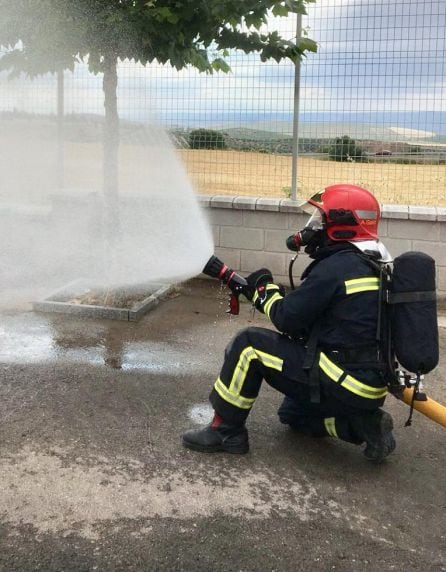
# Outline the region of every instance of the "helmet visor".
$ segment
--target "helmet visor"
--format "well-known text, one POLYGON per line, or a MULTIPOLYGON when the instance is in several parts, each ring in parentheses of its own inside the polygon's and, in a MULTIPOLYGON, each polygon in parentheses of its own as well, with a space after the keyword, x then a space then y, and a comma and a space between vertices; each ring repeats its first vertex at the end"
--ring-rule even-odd
POLYGON ((326 190, 322 190, 311 197, 307 200, 298 205, 300 209, 304 212, 311 215, 314 211, 315 206, 320 205, 322 208, 323 200, 323 195, 326 190))
POLYGON ((324 220, 322 211, 318 208, 317 208, 312 205, 312 211, 308 220, 306 224, 305 223, 305 228, 310 228, 313 230, 320 230, 324 228, 324 220))

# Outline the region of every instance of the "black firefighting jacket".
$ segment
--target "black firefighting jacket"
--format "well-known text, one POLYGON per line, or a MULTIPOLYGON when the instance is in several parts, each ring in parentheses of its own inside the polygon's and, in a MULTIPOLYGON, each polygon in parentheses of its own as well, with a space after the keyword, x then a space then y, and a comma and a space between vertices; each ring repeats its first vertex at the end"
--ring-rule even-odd
POLYGON ((320 249, 303 275, 303 281, 298 288, 284 296, 277 286, 271 284, 266 287, 267 294, 262 303, 262 309, 278 330, 305 344, 311 337, 311 332, 317 329, 317 348, 314 365, 319 368, 320 378, 329 392, 335 393, 338 398, 365 409, 374 409, 382 404, 387 393, 382 364, 378 364, 377 329, 379 302, 379 277, 376 271, 358 249, 349 243, 343 243, 320 249))

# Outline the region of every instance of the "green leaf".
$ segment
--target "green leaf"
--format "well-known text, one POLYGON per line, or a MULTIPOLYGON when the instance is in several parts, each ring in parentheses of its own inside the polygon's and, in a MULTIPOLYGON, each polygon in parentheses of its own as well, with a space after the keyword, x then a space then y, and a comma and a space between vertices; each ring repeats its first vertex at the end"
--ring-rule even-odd
POLYGON ((249 27, 253 27, 257 29, 259 29, 265 22, 265 18, 256 14, 248 14, 246 15, 245 16, 245 21, 247 26, 249 27))
POLYGON ((308 51, 310 52, 317 53, 318 47, 316 42, 308 38, 304 37, 299 39, 298 46, 300 53, 308 51))
POLYGON ((219 71, 223 71, 221 72, 227 73, 231 71, 230 67, 224 59, 220 58, 215 58, 217 59, 213 60, 211 64, 213 69, 218 72, 219 71))
POLYGON ((283 17, 289 16, 288 15, 290 10, 288 6, 281 5, 277 5, 273 7, 272 12, 274 16, 283 17))
POLYGON ((161 23, 164 21, 175 25, 178 23, 179 17, 177 14, 173 13, 171 9, 167 7, 160 7, 152 11, 153 17, 161 23))

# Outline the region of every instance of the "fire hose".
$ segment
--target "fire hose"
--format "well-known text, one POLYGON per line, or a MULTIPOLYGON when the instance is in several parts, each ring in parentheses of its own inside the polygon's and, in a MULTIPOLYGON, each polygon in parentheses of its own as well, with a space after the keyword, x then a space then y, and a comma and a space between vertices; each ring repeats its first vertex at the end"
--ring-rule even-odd
POLYGON ((446 407, 434 400, 426 396, 425 395, 423 400, 413 399, 415 388, 404 388, 400 398, 403 402, 410 406, 413 404, 413 408, 430 419, 444 427, 446 427, 446 407))

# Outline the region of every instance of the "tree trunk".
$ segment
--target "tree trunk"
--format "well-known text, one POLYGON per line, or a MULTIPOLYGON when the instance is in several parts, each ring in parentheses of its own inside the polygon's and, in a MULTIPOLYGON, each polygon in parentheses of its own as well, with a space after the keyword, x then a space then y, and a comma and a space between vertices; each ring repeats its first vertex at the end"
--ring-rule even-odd
POLYGON ((118 243, 121 232, 120 226, 119 205, 119 120, 117 102, 117 87, 118 83, 117 70, 117 57, 111 53, 104 57, 104 68, 103 83, 105 116, 103 150, 103 188, 104 210, 102 214, 103 235, 105 240, 104 246, 108 254, 105 259, 108 265, 105 274, 113 275, 114 259, 114 252, 118 243))
POLYGON ((118 83, 117 68, 117 58, 114 54, 109 54, 104 57, 104 65, 103 86, 104 96, 105 118, 103 150, 104 154, 103 161, 103 188, 104 196, 112 203, 117 199, 119 191, 118 183, 119 171, 119 120, 117 102, 117 87, 118 83))
POLYGON ((58 191, 64 187, 64 143, 64 70, 57 70, 57 159, 56 172, 58 191))

